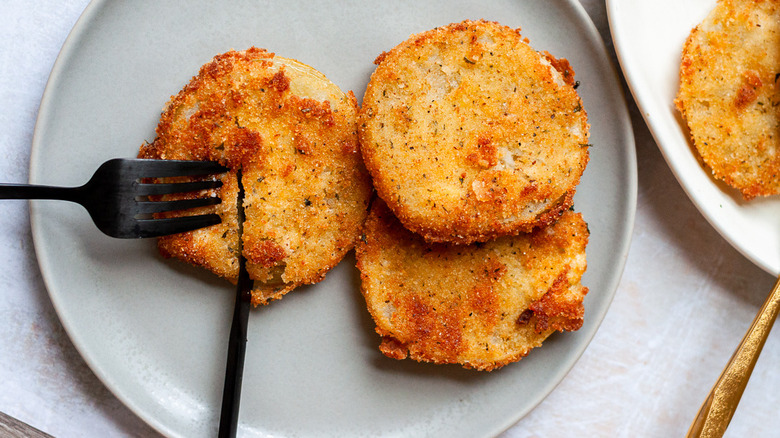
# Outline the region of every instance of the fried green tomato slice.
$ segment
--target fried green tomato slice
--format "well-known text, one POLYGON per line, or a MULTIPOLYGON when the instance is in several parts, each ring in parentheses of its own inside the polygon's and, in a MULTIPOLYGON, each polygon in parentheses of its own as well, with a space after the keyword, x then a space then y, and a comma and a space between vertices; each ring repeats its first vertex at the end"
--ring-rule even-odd
POLYGON ((780 47, 780 0, 719 0, 715 7, 703 21, 692 30, 683 48, 680 72, 680 85, 675 104, 688 125, 694 147, 714 177, 739 190, 745 200, 780 193, 780 47))
POLYGON ((532 49, 517 30, 488 21, 466 21, 437 28, 413 36, 377 58, 360 110, 359 131, 363 156, 378 194, 406 227, 430 241, 468 243, 526 231, 551 223, 572 204, 572 198, 589 158, 588 144, 589 130, 586 112, 574 86, 574 72, 567 61, 532 49))
POLYGON ((240 168, 245 192, 242 246, 249 273, 254 282, 253 303, 257 306, 278 298, 298 286, 317 282, 352 249, 366 215, 372 187, 359 152, 357 133, 357 101, 352 93, 345 94, 322 74, 311 67, 257 48, 242 51, 232 51, 219 55, 201 68, 199 72, 166 106, 160 120, 154 141, 141 147, 139 157, 145 158, 217 161, 229 168, 219 192, 223 204, 190 213, 217 212, 222 218, 222 224, 190 232, 159 238, 158 245, 161 253, 207 269, 234 282, 238 277, 237 172, 240 168))
POLYGON ((589 232, 580 214, 567 209, 556 223, 529 233, 503 237, 483 243, 464 245, 430 243, 404 228, 382 201, 377 199, 372 206, 361 241, 356 246, 357 264, 361 274, 361 289, 381 340, 380 351, 388 357, 440 364, 459 364, 466 368, 491 371, 523 358, 555 331, 573 331, 581 328, 584 313, 583 300, 588 290, 580 281, 586 267, 586 248, 589 232))

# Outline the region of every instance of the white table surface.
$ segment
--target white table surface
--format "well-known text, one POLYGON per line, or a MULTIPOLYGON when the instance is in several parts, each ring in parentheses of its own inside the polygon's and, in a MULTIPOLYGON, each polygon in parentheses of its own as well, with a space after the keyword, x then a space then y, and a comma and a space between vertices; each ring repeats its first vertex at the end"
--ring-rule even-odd
MULTIPOLYGON (((632 244, 626 268, 610 310, 591 344, 562 383, 534 410, 501 436, 505 438, 594 436, 615 437, 664 437, 683 436, 702 402, 776 280, 745 259, 710 227, 681 189, 663 159, 645 123, 627 92, 636 141, 639 173, 638 206, 632 244)), ((0 411, 57 437, 105 436, 155 436, 155 432, 116 399, 91 372, 72 345, 58 319, 43 284, 33 248, 27 202, 3 200, 0 213, 0 411)), ((29 151, 38 107, 51 67, 67 35, 88 0, 3 0, 0 4, 0 181, 22 183, 28 179, 29 151)), ((780 373, 776 372, 780 358, 780 329, 771 334, 726 436, 780 437, 780 373)), ((581 0, 611 51, 612 45, 603 0, 581 0)))

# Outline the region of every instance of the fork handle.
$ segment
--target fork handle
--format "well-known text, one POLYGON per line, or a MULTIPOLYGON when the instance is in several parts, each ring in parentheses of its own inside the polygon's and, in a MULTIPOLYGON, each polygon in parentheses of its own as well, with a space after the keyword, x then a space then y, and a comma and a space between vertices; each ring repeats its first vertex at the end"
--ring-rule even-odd
POLYGON ((82 198, 82 187, 61 187, 38 185, 16 184, 0 184, 0 199, 42 199, 63 200, 75 202, 79 202, 82 198))
POLYGON ((775 320, 780 310, 780 277, 770 294, 724 370, 712 389, 691 426, 686 437, 722 437, 735 411, 764 344, 775 320))

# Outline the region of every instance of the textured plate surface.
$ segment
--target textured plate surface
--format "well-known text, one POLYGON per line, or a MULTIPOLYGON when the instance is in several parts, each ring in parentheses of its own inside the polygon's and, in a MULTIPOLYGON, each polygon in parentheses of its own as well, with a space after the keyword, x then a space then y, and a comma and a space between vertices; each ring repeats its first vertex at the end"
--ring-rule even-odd
MULTIPOLYGON (((633 136, 622 90, 597 31, 577 1, 461 1, 341 2, 337 8, 327 1, 236 2, 191 1, 183 8, 180 2, 151 0, 134 2, 94 1, 86 10, 66 42, 54 68, 42 102, 33 142, 31 182, 64 185, 80 185, 106 158, 134 156, 142 141, 151 141, 159 114, 168 97, 178 91, 214 54, 256 45, 317 67, 344 90, 353 90, 360 101, 376 56, 414 33, 459 20, 485 18, 520 28, 534 47, 569 59, 576 70, 582 97, 592 125, 591 159, 574 202, 590 224, 589 269, 582 281, 592 290, 586 299, 586 322, 579 332, 555 336, 520 362, 490 374, 388 359, 377 351, 378 339, 359 292, 359 277, 351 254, 321 283, 292 293, 279 302, 252 312, 240 420, 241 436, 492 436, 509 427, 541 401, 566 374, 589 343, 611 302, 627 255, 636 204, 636 166, 633 136)), ((42 201, 31 206, 32 225, 40 267, 58 315, 80 353, 95 373, 125 404, 160 432, 173 436, 213 436, 216 431, 234 287, 199 270, 158 257, 153 241, 118 241, 99 234, 80 205, 42 201)))
POLYGON ((780 195, 745 202, 737 191, 712 178, 709 171, 701 166, 688 136, 687 127, 672 103, 678 91, 680 61, 683 45, 692 28, 702 21, 716 4, 716 0, 659 0, 651 2, 640 2, 624 0, 607 0, 607 7, 611 31, 619 61, 638 106, 668 164, 683 188, 699 210, 716 230, 736 249, 758 266, 777 277, 780 273, 780 195))

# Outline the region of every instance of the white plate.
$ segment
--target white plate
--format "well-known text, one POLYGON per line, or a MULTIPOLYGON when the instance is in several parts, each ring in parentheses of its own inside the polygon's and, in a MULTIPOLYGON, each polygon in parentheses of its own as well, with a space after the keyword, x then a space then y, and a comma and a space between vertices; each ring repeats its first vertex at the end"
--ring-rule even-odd
POLYGON ((617 55, 632 93, 663 155, 681 185, 695 205, 717 231, 739 251, 759 267, 774 275, 780 275, 780 197, 774 196, 745 202, 737 191, 712 178, 708 170, 701 166, 689 140, 687 128, 673 104, 678 90, 680 59, 683 45, 692 28, 702 21, 715 5, 716 0, 656 0, 652 1, 608 0, 607 5, 609 21, 617 55))
MULTIPOLYGON (((361 98, 376 57, 413 33, 467 18, 487 18, 522 28, 535 47, 569 59, 577 71, 581 93, 592 124, 592 158, 574 202, 590 224, 589 269, 583 281, 592 290, 586 299, 586 321, 580 332, 555 335, 527 358, 490 374, 385 358, 377 351, 379 341, 358 290, 359 280, 351 254, 320 284, 294 292, 278 303, 252 311, 239 430, 243 436, 491 436, 509 427, 542 400, 568 372, 592 338, 611 301, 627 255, 636 204, 636 168, 633 135, 618 76, 592 23, 577 1, 460 1, 348 2, 310 1, 260 2, 169 1, 133 1, 96 1, 89 5, 69 37, 55 65, 41 105, 32 151, 31 182, 52 184, 79 185, 107 158, 134 156, 142 141, 151 141, 161 108, 215 53, 257 45, 309 64, 361 98)), ((40 267, 58 315, 80 353, 104 384, 145 421, 164 434, 191 437, 215 435, 220 401, 233 287, 207 273, 158 256, 153 241, 119 241, 100 235, 79 205, 41 201, 31 205, 32 225, 40 267)))

